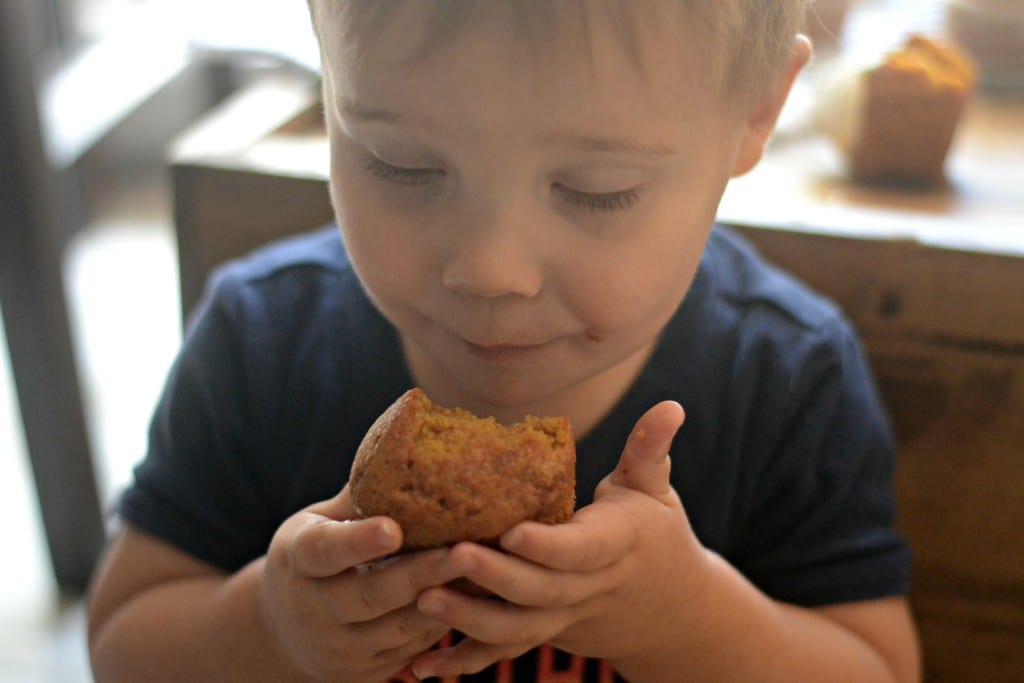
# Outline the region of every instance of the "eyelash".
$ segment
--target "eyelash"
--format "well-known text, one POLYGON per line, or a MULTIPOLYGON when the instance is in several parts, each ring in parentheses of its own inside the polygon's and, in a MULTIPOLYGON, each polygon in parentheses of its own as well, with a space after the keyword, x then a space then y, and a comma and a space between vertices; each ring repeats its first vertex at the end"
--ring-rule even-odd
MULTIPOLYGON (((639 199, 638 188, 606 193, 589 193, 567 187, 556 182, 552 187, 572 206, 589 210, 610 212, 628 209, 639 199)), ((445 171, 438 169, 406 168, 386 163, 375 156, 369 155, 364 168, 371 174, 383 180, 406 186, 415 186, 422 187, 434 185, 446 175, 445 171)))
POLYGON ((574 206, 594 211, 615 211, 628 209, 639 199, 639 192, 637 188, 632 188, 620 191, 604 193, 590 193, 577 190, 556 183, 554 187, 560 193, 567 202, 574 206))
POLYGON ((387 163, 370 154, 366 161, 365 167, 368 172, 382 179, 403 185, 416 186, 424 186, 435 182, 447 174, 442 170, 398 167, 387 163))

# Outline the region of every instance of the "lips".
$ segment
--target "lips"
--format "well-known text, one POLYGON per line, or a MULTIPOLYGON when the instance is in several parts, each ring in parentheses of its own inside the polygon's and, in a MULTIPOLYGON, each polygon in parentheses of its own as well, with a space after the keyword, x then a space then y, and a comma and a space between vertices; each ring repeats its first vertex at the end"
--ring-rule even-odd
POLYGON ((466 347, 471 354, 485 360, 498 362, 518 360, 529 356, 544 348, 548 344, 521 345, 501 344, 483 345, 463 340, 466 347))

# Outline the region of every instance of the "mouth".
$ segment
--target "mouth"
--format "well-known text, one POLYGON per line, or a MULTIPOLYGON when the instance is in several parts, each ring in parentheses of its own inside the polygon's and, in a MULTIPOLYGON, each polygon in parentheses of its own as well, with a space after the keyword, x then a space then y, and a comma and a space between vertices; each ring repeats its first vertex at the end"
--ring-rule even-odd
POLYGON ((463 340, 468 351, 473 355, 486 361, 499 362, 513 361, 527 358, 547 346, 547 344, 523 345, 500 344, 490 345, 482 345, 463 340))

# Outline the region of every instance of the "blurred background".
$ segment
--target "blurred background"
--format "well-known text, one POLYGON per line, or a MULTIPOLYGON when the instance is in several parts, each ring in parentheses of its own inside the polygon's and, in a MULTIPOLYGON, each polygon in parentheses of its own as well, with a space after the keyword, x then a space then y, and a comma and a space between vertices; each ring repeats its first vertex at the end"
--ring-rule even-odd
POLYGON ((177 261, 171 192, 166 163, 171 142, 231 94, 268 75, 315 85, 316 52, 304 1, 171 0, 3 0, 0 9, 0 80, 6 93, 0 106, 5 140, 0 146, 0 283, 0 509, 5 549, 0 571, 0 680, 9 683, 89 681, 82 604, 83 573, 118 492, 130 477, 132 465, 145 450, 148 418, 181 338, 177 261), (71 537, 71 548, 56 559, 62 575, 56 573, 47 531, 71 537), (65 475, 90 480, 79 494, 65 475), (39 499, 48 490, 48 509, 39 499), (29 458, 32 441, 39 458, 29 458), (61 463, 75 456, 73 467, 61 463))
MULTIPOLYGON (((316 87, 316 50, 303 0, 0 0, 0 67, 4 145, 0 145, 0 303, 5 328, 0 335, 0 510, 7 558, 0 566, 0 680, 8 683, 88 681, 82 592, 117 496, 145 449, 148 419, 182 336, 174 201, 167 162, 176 142, 236 93, 265 79, 316 87), (52 538, 64 534, 73 550, 56 558, 52 538)), ((821 64, 837 55, 875 58, 913 32, 956 36, 969 48, 981 67, 982 86, 998 98, 1024 99, 1024 33, 1002 20, 1005 48, 974 29, 995 11, 1021 16, 1024 0, 977 1, 911 0, 817 0, 807 23, 821 64)), ((815 94, 810 76, 800 85, 782 121, 780 135, 805 134, 815 94)))

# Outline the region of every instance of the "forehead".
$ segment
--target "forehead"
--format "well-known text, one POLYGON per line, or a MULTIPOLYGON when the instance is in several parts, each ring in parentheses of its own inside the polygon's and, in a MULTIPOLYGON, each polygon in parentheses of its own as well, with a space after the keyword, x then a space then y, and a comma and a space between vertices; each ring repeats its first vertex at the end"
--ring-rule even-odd
MULTIPOLYGON (((545 148, 548 140, 628 138, 642 148, 677 149, 694 146, 694 137, 714 136, 734 119, 734 110, 718 90, 703 36, 671 0, 660 2, 661 14, 637 12, 625 29, 618 14, 599 2, 548 3, 571 8, 546 25, 534 26, 520 21, 516 2, 482 2, 474 14, 464 17, 457 29, 445 28, 430 42, 424 42, 433 14, 424 7, 435 3, 397 1, 384 18, 336 11, 317 17, 324 59, 325 93, 329 118, 351 132, 350 124, 360 120, 400 122, 402 129, 416 128, 429 138, 469 145, 480 155, 498 155, 504 158, 545 148), (356 111, 373 116, 351 117, 356 111), (579 12, 585 6, 599 9, 579 12)), ((356 0, 331 5, 356 7, 356 0)))
POLYGON ((524 67, 544 72, 559 66, 588 66, 593 73, 608 69, 610 58, 632 66, 632 78, 649 79, 661 72, 704 74, 709 82, 719 78, 723 67, 717 50, 713 49, 713 21, 678 0, 509 0, 451 0, 426 2, 422 0, 312 0, 316 25, 323 50, 325 71, 352 70, 369 64, 411 68, 451 57, 482 34, 524 67))

